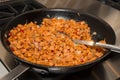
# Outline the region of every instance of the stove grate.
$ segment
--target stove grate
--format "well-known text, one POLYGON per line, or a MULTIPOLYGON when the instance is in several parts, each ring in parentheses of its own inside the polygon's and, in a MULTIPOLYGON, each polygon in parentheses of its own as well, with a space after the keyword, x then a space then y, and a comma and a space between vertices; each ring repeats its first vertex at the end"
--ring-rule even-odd
MULTIPOLYGON (((44 6, 35 0, 11 0, 9 1, 1 2, 0 5, 0 25, 1 25, 3 25, 7 22, 13 18, 17 15, 18 15, 27 11, 38 9, 43 8, 45 8, 45 6, 44 6)), ((0 28, 1 31, 2 26, 0 28)))

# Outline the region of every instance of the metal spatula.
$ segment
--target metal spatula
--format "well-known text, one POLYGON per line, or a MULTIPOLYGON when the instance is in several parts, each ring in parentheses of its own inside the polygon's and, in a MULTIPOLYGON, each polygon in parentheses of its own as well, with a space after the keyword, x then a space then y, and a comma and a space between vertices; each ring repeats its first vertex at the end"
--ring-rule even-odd
POLYGON ((119 53, 120 53, 120 47, 114 45, 101 43, 92 41, 79 40, 74 40, 72 41, 76 44, 83 44, 91 46, 97 46, 109 49, 112 51, 119 53))
POLYGON ((120 47, 113 45, 109 44, 105 44, 93 41, 89 41, 81 40, 75 40, 74 38, 74 40, 69 37, 70 36, 63 32, 57 32, 60 34, 67 36, 76 44, 83 44, 91 46, 97 46, 109 49, 112 51, 119 53, 120 53, 120 47))

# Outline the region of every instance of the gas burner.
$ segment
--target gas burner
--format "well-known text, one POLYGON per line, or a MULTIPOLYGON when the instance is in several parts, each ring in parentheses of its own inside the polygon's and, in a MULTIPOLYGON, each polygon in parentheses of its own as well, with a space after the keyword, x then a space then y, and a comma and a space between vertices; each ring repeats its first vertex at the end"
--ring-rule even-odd
POLYGON ((43 8, 45 8, 45 6, 44 6, 35 0, 28 0, 30 1, 26 0, 14 0, 10 1, 7 1, 0 3, 0 25, 4 25, 4 23, 8 22, 10 20, 17 15, 18 15, 27 11, 38 9, 43 8))

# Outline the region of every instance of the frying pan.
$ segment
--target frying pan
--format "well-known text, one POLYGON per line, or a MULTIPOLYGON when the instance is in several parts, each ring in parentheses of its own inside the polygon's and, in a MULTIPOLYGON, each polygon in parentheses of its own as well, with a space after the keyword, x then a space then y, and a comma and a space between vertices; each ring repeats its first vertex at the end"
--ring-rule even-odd
POLYGON ((77 21, 84 21, 90 26, 91 30, 91 36, 93 32, 96 32, 98 34, 95 36, 93 36, 93 39, 98 41, 102 39, 105 39, 108 44, 115 44, 115 38, 116 40, 115 34, 113 30, 110 25, 109 26, 106 22, 99 18, 91 15, 87 13, 80 12, 76 10, 68 9, 52 9, 45 8, 31 11, 21 14, 17 16, 12 20, 9 22, 7 26, 3 29, 1 34, 1 38, 3 45, 5 48, 13 57, 14 58, 20 62, 20 64, 13 70, 8 74, 1 79, 2 80, 9 80, 14 79, 24 72, 29 69, 31 69, 37 72, 45 74, 44 73, 48 74, 47 73, 61 74, 66 73, 71 73, 83 70, 89 68, 93 66, 100 61, 106 57, 110 52, 110 50, 106 51, 106 54, 99 58, 93 61, 83 64, 75 66, 67 66, 63 67, 59 66, 60 67, 47 66, 35 64, 24 60, 20 58, 15 55, 14 55, 9 46, 9 43, 7 39, 8 39, 9 35, 8 35, 11 29, 14 29, 12 28, 17 26, 16 25, 20 24, 24 24, 33 21, 37 21, 38 25, 39 24, 42 22, 43 18, 55 18, 53 17, 60 18, 69 19, 73 19, 77 21))

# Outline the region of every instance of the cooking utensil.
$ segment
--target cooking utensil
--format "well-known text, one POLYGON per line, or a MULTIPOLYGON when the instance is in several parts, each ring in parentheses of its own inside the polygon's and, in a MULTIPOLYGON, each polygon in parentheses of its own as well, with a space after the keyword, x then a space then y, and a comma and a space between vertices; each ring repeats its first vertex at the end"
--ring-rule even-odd
MULTIPOLYGON (((17 26, 19 24, 24 24, 28 22, 35 21, 40 25, 44 17, 45 18, 54 18, 52 17, 68 19, 73 19, 77 21, 84 21, 89 25, 91 30, 91 34, 95 32, 97 32, 96 38, 95 39, 99 40, 98 41, 105 38, 107 43, 112 44, 116 43, 115 42, 115 34, 113 30, 110 25, 109 25, 105 22, 99 18, 86 13, 83 13, 75 10, 67 9, 50 9, 46 8, 44 9, 40 9, 31 11, 21 14, 18 16, 17 16, 7 24, 7 26, 2 30, 1 35, 1 40, 5 48, 13 57, 14 58, 20 62, 25 67, 20 66, 23 68, 19 69, 19 70, 19 75, 21 72, 25 71, 24 72, 29 69, 31 69, 37 72, 42 73, 52 73, 56 74, 71 73, 83 70, 91 67, 102 60, 104 58, 110 53, 110 51, 106 51, 105 55, 95 60, 84 64, 73 66, 47 66, 35 64, 22 59, 17 56, 13 54, 12 50, 10 49, 8 39, 10 30, 17 26)), ((6 76, 1 79, 2 80, 6 80, 6 78, 5 77, 9 77, 11 75, 9 74, 6 76)), ((14 71, 12 72, 16 74, 12 74, 13 77, 17 75, 18 73, 15 72, 13 72, 18 70, 14 70, 14 71)), ((18 69, 17 67, 14 69, 17 69, 18 69)), ((18 66, 19 68, 21 67, 19 66, 18 66)))
POLYGON ((59 32, 57 33, 62 34, 68 37, 70 38, 68 39, 70 39, 76 44, 83 44, 91 46, 97 46, 109 49, 112 51, 119 53, 120 53, 120 47, 118 47, 114 45, 108 44, 104 44, 99 42, 93 41, 80 40, 74 39, 74 40, 70 37, 69 36, 69 35, 63 32, 59 32))
POLYGON ((112 51, 119 53, 120 53, 120 47, 114 46, 116 45, 104 44, 99 42, 91 41, 79 40, 73 40, 74 43, 79 44, 83 44, 91 46, 97 46, 109 49, 112 51))

